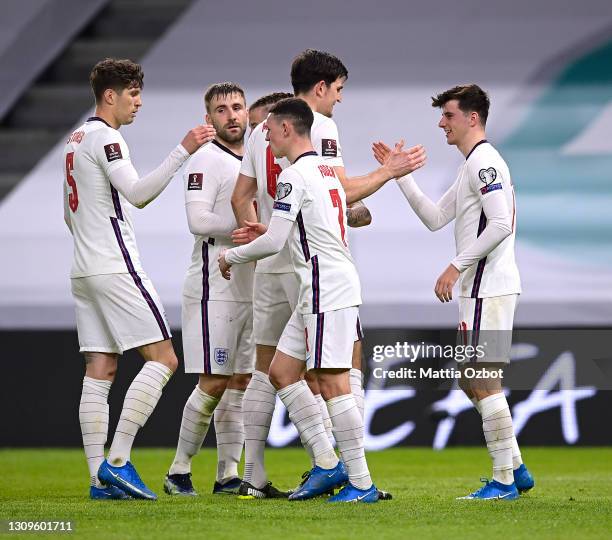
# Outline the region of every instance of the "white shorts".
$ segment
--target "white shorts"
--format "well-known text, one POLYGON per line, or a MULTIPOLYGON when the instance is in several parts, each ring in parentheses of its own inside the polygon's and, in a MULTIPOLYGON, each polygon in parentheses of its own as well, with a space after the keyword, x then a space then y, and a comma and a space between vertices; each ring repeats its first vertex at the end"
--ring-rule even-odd
POLYGON ((252 327, 253 317, 251 302, 216 301, 212 300, 206 301, 184 296, 182 308, 182 336, 185 372, 190 373, 222 375, 230 376, 234 373, 253 373, 255 364, 255 359, 252 335, 252 327))
POLYGON ((459 344, 483 347, 484 357, 475 359, 481 361, 508 363, 510 359, 510 352, 512 340, 512 333, 515 309, 518 301, 518 293, 496 297, 480 298, 458 297, 460 314, 459 335, 458 340, 459 344))
POLYGON ((354 342, 360 339, 359 333, 361 330, 357 306, 318 314, 302 314, 295 310, 285 328, 279 341, 277 349, 293 357, 306 362, 308 370, 318 368, 325 368, 350 369, 352 365, 352 358, 354 342))
POLYGON ((156 291, 148 277, 143 273, 118 273, 91 276, 71 279, 72 292, 76 305, 76 317, 80 352, 99 352, 120 354, 127 350, 171 338, 171 333, 162 304, 156 291))
POLYGON ((255 273, 254 282, 254 291, 253 308, 254 316, 253 327, 255 344, 261 345, 276 346, 285 327, 297 305, 299 293, 299 282, 296 274, 292 272, 279 274, 263 273, 255 273))

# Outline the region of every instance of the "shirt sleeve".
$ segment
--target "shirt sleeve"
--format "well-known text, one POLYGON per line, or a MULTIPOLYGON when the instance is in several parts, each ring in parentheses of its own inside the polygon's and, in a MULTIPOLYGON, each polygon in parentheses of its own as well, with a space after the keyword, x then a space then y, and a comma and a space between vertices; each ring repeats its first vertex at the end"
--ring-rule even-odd
POLYGON ((257 177, 256 173, 255 152, 255 141, 256 137, 261 136, 260 130, 262 129, 262 125, 260 123, 253 131, 247 142, 240 169, 240 174, 253 178, 257 177))
POLYGON ((215 205, 220 187, 220 173, 215 167, 215 159, 203 152, 199 152, 194 155, 188 163, 185 173, 185 196, 187 220, 190 231, 194 234, 206 236, 229 236, 237 226, 233 214, 221 215, 214 212, 215 205))
POLYGON ((508 179, 504 179, 500 167, 486 161, 486 157, 478 160, 473 160, 468 169, 470 188, 479 194, 484 214, 486 218, 486 226, 482 232, 463 252, 459 253, 451 263, 461 272, 465 270, 493 251, 513 231, 512 210, 508 205, 505 189, 513 189, 508 179))
POLYGON ((142 208, 157 197, 165 188, 189 155, 182 145, 178 144, 159 166, 141 179, 133 166, 129 157, 127 146, 118 132, 109 129, 102 132, 96 141, 95 148, 95 158, 99 166, 104 170, 112 185, 132 204, 137 207, 142 208))
POLYGON ((398 186, 414 211, 429 230, 433 231, 438 230, 446 225, 456 217, 456 203, 458 184, 457 180, 440 199, 436 204, 430 200, 420 189, 410 174, 397 180, 398 186))
POLYGON ((307 196, 307 191, 305 183, 301 175, 293 169, 290 168, 283 171, 278 177, 275 201, 273 207, 272 217, 277 216, 286 220, 295 221, 307 196))
POLYGON ((240 264, 262 259, 278 253, 286 243, 294 224, 289 220, 273 215, 266 233, 250 243, 239 247, 232 248, 225 252, 225 259, 228 264, 240 264))
POLYGON ((320 124, 311 135, 313 146, 316 152, 325 160, 327 164, 333 167, 344 167, 344 163, 342 157, 342 153, 337 126, 333 119, 329 118, 320 124))

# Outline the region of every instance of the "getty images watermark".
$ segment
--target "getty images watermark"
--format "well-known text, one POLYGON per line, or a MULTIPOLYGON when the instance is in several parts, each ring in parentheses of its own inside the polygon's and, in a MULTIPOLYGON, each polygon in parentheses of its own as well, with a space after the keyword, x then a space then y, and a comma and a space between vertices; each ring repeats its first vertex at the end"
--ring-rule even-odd
POLYGON ((462 364, 462 370, 455 367, 448 367, 440 369, 432 365, 403 367, 398 367, 394 361, 392 368, 379 365, 373 368, 372 376, 377 379, 388 379, 431 380, 469 378, 503 378, 503 369, 493 369, 482 366, 477 367, 472 363, 492 361, 487 352, 487 343, 476 345, 446 345, 426 343, 423 341, 419 343, 397 341, 394 345, 377 345, 373 347, 372 361, 380 365, 387 359, 400 360, 412 363, 422 363, 428 360, 442 361, 455 360, 458 364, 462 364))

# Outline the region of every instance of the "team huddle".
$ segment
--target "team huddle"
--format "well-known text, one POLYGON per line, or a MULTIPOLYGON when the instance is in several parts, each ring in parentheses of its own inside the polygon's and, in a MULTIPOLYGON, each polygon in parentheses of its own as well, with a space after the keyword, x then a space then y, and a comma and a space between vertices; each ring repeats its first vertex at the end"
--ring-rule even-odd
MULTIPOLYGON (((206 124, 194 127, 155 170, 140 178, 131 163, 128 147, 117 129, 133 121, 142 103, 143 70, 131 61, 107 59, 97 63, 89 77, 96 100, 96 113, 72 133, 63 152, 64 218, 74 238, 74 259, 71 276, 80 348, 87 360, 79 413, 93 499, 158 498, 141 479, 129 458, 134 438, 154 410, 165 386, 178 366, 162 303, 141 266, 128 205, 142 208, 158 196, 185 162, 184 186, 186 215, 195 242, 183 289, 182 330, 185 372, 199 374, 198 383, 185 403, 176 452, 162 485, 168 495, 197 496, 191 477, 192 460, 202 446, 212 420, 215 424, 218 460, 214 494, 235 494, 245 499, 276 498, 302 500, 329 495, 328 502, 375 502, 392 497, 374 485, 364 451, 364 400, 359 307, 362 303, 359 276, 348 246, 348 227, 368 226, 372 217, 362 201, 394 179, 416 214, 430 230, 439 229, 455 219, 456 256, 435 283, 435 293, 442 302, 451 301, 454 284, 459 281, 460 335, 478 345, 480 331, 510 331, 521 284, 514 257, 515 201, 510 174, 504 160, 484 137, 490 99, 477 85, 456 86, 432 99, 443 112, 439 125, 466 158, 455 183, 436 204, 419 190, 411 174, 426 164, 424 147, 373 143, 373 155, 381 166, 365 176, 346 177, 339 136, 332 114, 349 74, 342 61, 330 53, 309 49, 296 56, 291 67, 292 94, 278 92, 261 97, 247 108, 244 90, 235 83, 212 84, 205 93, 206 124), (313 465, 295 489, 282 491, 270 482, 264 464, 264 452, 277 397, 283 402, 313 465), (104 452, 109 423, 108 396, 117 368, 119 354, 136 347, 146 362, 128 389, 108 456, 104 452), (237 470, 244 449, 244 476, 237 470)), ((463 499, 513 499, 534 486, 514 436, 511 415, 499 378, 464 379, 459 384, 482 417, 484 435, 493 464, 493 480, 463 499)), ((509 343, 486 358, 485 369, 493 370, 509 361, 509 343)))

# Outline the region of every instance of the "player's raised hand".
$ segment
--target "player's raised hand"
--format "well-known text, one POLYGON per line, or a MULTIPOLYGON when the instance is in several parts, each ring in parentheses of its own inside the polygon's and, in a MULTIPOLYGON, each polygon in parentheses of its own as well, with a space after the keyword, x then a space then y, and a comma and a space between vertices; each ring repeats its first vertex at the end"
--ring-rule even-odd
POLYGON ((232 241, 236 244, 241 244, 239 245, 248 244, 260 236, 266 233, 267 229, 267 226, 261 223, 245 221, 245 227, 235 229, 232 233, 232 241))
POLYGON ((387 168, 392 177, 398 178, 407 175, 424 166, 426 159, 426 153, 423 145, 417 145, 412 147, 407 150, 403 150, 403 142, 396 144, 396 147, 390 152, 388 157, 383 166, 387 168))
POLYGON ((211 125, 198 125, 189 131, 181 142, 182 145, 189 154, 192 154, 196 151, 203 145, 213 140, 216 134, 215 128, 211 125))
POLYGON ((372 144, 372 151, 375 158, 380 165, 384 165, 391 151, 391 148, 387 146, 383 141, 379 141, 372 144))
POLYGON ((459 277, 460 273, 451 263, 444 272, 439 277, 435 285, 434 291, 436 295, 441 302, 450 302, 452 299, 452 289, 459 277))
POLYGON ((218 257, 218 262, 221 274, 224 279, 230 280, 230 271, 231 265, 227 263, 225 259, 225 255, 226 249, 223 249, 220 253, 218 257))

